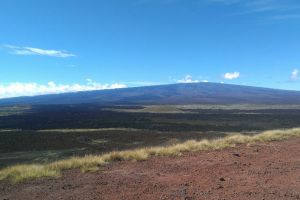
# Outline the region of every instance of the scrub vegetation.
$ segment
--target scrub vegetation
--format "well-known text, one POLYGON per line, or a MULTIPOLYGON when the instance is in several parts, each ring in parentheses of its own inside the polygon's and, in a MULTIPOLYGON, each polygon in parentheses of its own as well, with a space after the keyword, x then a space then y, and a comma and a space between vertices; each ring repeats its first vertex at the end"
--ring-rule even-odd
POLYGON ((53 162, 48 164, 18 165, 12 166, 5 168, 0 171, 0 180, 4 180, 7 179, 14 183, 22 181, 44 177, 60 177, 61 171, 69 169, 80 168, 83 172, 88 171, 94 171, 100 169, 100 167, 108 163, 116 161, 143 161, 148 159, 152 156, 178 156, 186 152, 202 151, 220 149, 231 147, 241 144, 249 144, 259 142, 277 141, 300 136, 300 128, 295 128, 293 129, 266 131, 256 135, 250 136, 237 134, 218 139, 197 141, 195 140, 190 140, 182 143, 161 147, 150 147, 133 150, 119 151, 115 151, 101 155, 93 155, 81 157, 74 157, 53 162))

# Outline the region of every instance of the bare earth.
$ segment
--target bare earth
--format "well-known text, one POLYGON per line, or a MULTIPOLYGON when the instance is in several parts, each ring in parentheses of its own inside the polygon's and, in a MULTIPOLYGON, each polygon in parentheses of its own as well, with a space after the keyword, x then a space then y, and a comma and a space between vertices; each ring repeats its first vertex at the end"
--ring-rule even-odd
POLYGON ((151 158, 150 160, 142 162, 119 162, 108 165, 100 171, 92 173, 80 173, 79 170, 64 171, 62 178, 56 179, 46 179, 31 181, 15 185, 11 185, 7 182, 0 183, 0 199, 14 200, 17 199, 24 200, 45 199, 49 200, 66 199, 137 200, 137 199, 150 200, 161 200, 165 199, 174 200, 212 199, 215 200, 236 199, 240 200, 247 199, 259 200, 268 199, 300 199, 300 138, 294 138, 286 141, 266 143, 262 143, 250 146, 243 145, 236 148, 232 148, 216 151, 210 151, 186 154, 180 157, 151 158))

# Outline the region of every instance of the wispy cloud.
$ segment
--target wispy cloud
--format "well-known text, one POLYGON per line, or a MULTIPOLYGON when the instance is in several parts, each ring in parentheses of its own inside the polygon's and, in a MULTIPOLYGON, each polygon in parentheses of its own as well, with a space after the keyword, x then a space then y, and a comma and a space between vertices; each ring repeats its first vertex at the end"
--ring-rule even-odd
POLYGON ((210 3, 217 3, 229 5, 233 4, 237 4, 243 2, 243 0, 204 0, 205 2, 210 3))
MULTIPOLYGON (((259 15, 259 18, 269 21, 288 20, 297 19, 299 18, 300 4, 300 0, 192 0, 203 5, 222 6, 234 6, 236 11, 230 14, 234 15, 259 15)), ((185 0, 135 0, 136 4, 154 3, 152 2, 163 4, 168 4, 181 2, 185 2, 185 0)))
POLYGON ((246 0, 203 0, 211 4, 215 4, 227 6, 237 6, 239 7, 241 11, 239 14, 248 14, 261 13, 266 14, 268 19, 276 20, 281 19, 291 19, 298 18, 298 15, 300 8, 299 0, 246 0))
POLYGON ((102 84, 95 82, 94 81, 90 79, 86 79, 86 84, 77 84, 79 83, 71 84, 56 84, 55 82, 51 81, 46 84, 40 84, 32 82, 30 83, 25 83, 17 82, 5 84, 0 84, 0 98, 5 98, 23 96, 30 96, 48 94, 54 94, 71 92, 88 91, 97 90, 112 89, 121 88, 125 88, 128 86, 127 85, 119 83, 107 84, 102 84))
POLYGON ((226 73, 222 76, 226 79, 231 80, 236 79, 240 77, 240 73, 238 72, 231 72, 233 73, 227 72, 229 73, 226 73))
POLYGON ((47 50, 38 48, 30 47, 23 47, 11 45, 2 45, 3 48, 7 49, 10 53, 18 55, 37 55, 54 57, 58 57, 63 58, 72 57, 76 56, 76 55, 63 50, 47 50))
POLYGON ((280 15, 275 15, 270 17, 271 19, 276 20, 283 20, 296 19, 300 19, 300 14, 278 14, 280 15))
POLYGON ((298 80, 300 75, 300 71, 298 69, 294 69, 291 74, 291 77, 289 77, 293 80, 298 80))

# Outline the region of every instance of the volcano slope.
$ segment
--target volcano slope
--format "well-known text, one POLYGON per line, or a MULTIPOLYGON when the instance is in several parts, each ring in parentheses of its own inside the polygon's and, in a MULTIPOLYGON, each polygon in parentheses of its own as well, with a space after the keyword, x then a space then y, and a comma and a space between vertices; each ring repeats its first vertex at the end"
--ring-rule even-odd
POLYGON ((300 199, 300 137, 293 137, 287 140, 267 142, 261 142, 249 145, 245 144, 241 144, 231 148, 227 148, 220 150, 211 150, 196 152, 185 153, 181 156, 177 157, 152 157, 145 161, 139 162, 126 161, 118 162, 113 162, 102 167, 100 171, 85 173, 81 173, 79 169, 74 169, 63 171, 62 175, 59 179, 51 178, 46 178, 28 181, 15 184, 11 184, 8 180, 0 182, 0 187, 1 199, 101 199, 105 200, 120 199, 147 199, 151 200, 164 199, 184 199, 188 200, 199 199, 300 199))

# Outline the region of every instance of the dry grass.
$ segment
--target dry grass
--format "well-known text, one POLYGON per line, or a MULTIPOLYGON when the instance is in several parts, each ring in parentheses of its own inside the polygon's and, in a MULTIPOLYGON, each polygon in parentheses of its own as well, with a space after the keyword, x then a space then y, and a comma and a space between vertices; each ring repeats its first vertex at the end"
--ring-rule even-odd
POLYGON ((18 165, 10 167, 4 169, 0 171, 0 180, 7 179, 14 183, 30 179, 34 179, 44 177, 57 177, 60 175, 59 171, 50 169, 46 166, 42 165, 18 165))
POLYGON ((220 149, 228 147, 233 147, 239 144, 249 144, 257 142, 265 142, 282 140, 294 137, 300 137, 300 128, 296 128, 292 129, 267 131, 253 136, 247 136, 239 134, 232 135, 221 139, 196 141, 192 140, 179 144, 162 147, 155 147, 124 151, 117 151, 97 156, 75 157, 42 165, 18 165, 5 168, 0 171, 0 181, 6 179, 10 180, 12 182, 17 182, 44 177, 59 177, 62 170, 77 168, 79 168, 83 171, 93 171, 97 170, 102 166, 110 162, 127 160, 132 161, 143 161, 152 156, 178 156, 185 152, 220 149))

